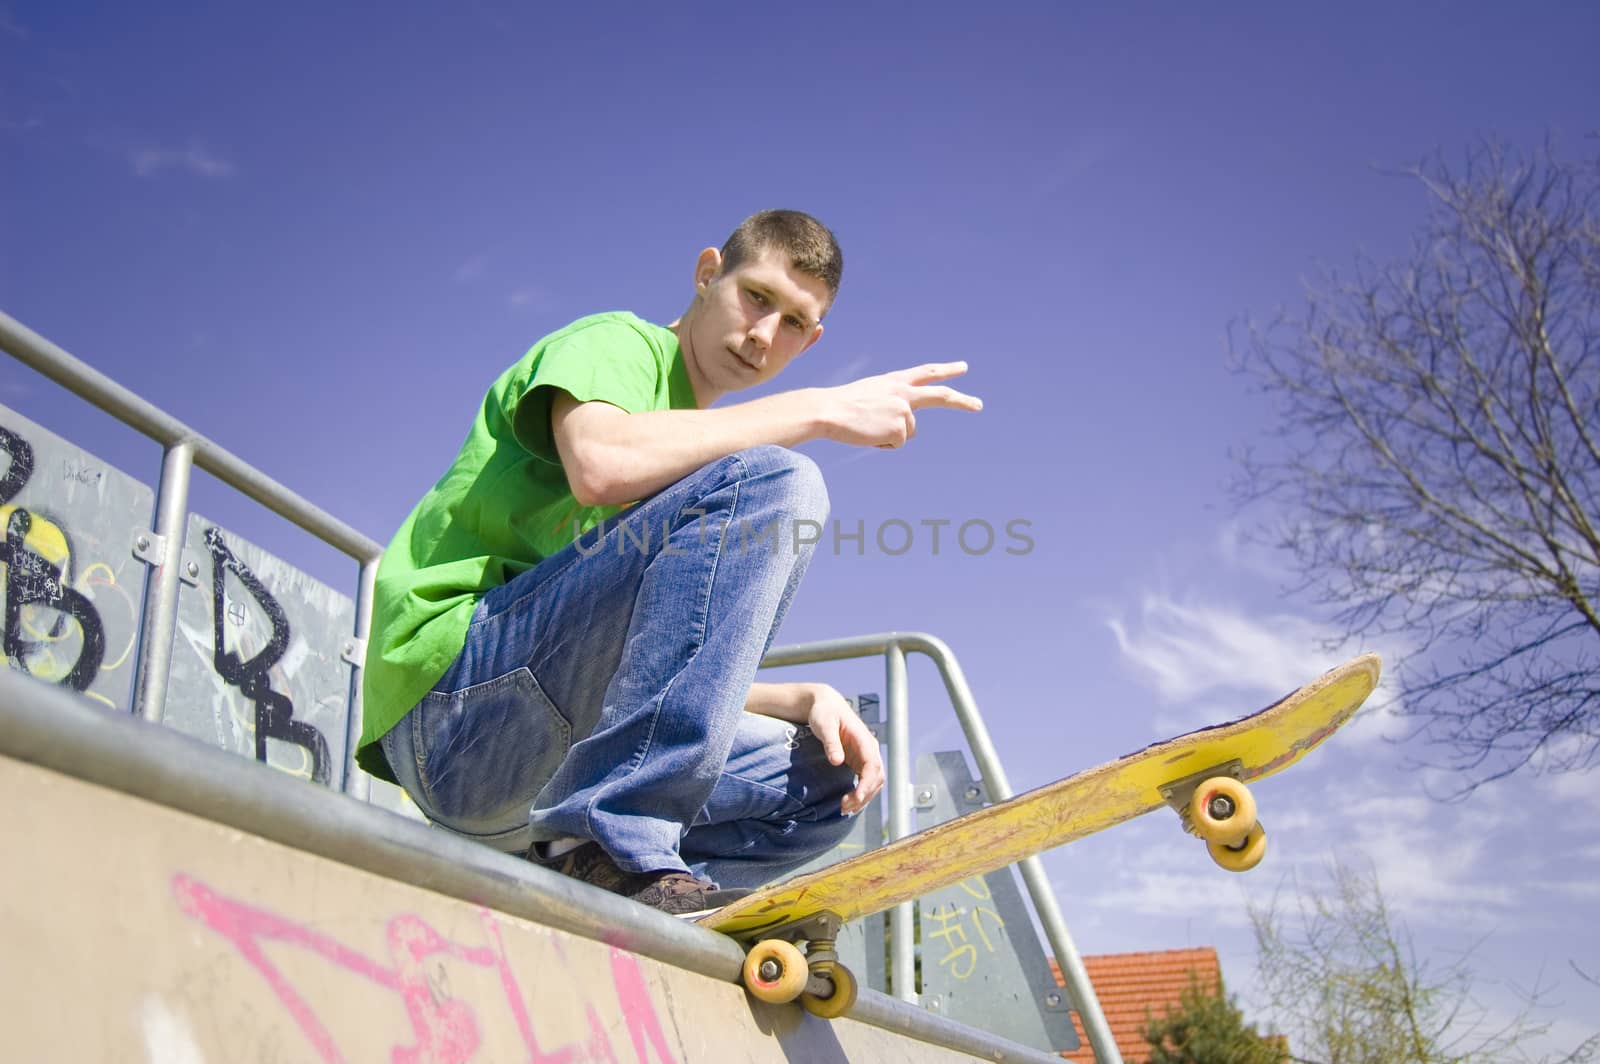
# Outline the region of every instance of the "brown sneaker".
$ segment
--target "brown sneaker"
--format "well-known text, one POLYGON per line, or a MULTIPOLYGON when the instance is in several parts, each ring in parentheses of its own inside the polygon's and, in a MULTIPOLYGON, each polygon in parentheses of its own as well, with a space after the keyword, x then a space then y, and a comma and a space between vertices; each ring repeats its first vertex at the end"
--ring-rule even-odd
POLYGON ((537 843, 528 851, 527 859, 536 865, 614 893, 630 896, 645 888, 656 879, 656 874, 630 873, 617 866, 597 842, 589 841, 552 859, 539 856, 537 843))
POLYGON ((681 917, 694 917, 706 914, 747 895, 751 891, 743 889, 721 889, 715 883, 678 871, 631 873, 619 868, 598 843, 589 841, 554 858, 540 857, 536 844, 528 850, 527 858, 530 862, 613 893, 624 895, 644 905, 681 917))
POLYGON ((707 914, 747 895, 751 891, 743 889, 722 889, 715 883, 684 872, 670 871, 647 874, 654 880, 630 896, 635 901, 675 916, 690 918, 707 914))

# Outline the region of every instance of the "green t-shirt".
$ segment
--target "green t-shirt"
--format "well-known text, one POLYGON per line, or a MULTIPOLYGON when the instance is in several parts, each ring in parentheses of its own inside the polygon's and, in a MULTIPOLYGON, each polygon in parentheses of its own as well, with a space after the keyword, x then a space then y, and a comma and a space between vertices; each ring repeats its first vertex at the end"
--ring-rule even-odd
POLYGON ((410 514, 391 541, 379 565, 363 685, 363 729, 356 759, 366 771, 382 778, 393 778, 376 742, 431 690, 460 652, 476 604, 486 592, 517 577, 620 508, 580 506, 573 497, 555 447, 550 420, 551 398, 557 388, 582 401, 602 400, 631 413, 695 407, 695 398, 675 334, 624 311, 586 317, 540 340, 491 386, 455 461, 410 514))

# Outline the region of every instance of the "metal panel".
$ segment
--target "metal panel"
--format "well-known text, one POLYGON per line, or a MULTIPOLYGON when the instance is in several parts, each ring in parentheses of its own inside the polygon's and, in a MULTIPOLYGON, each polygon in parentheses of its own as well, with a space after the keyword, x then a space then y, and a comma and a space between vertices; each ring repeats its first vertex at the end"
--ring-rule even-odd
MULTIPOLYGON (((956 1021, 989 1030, 1038 1049, 1061 1050, 1079 1047, 1064 994, 1056 983, 1010 867, 927 894, 918 901, 923 1006, 956 1021)), ((915 791, 922 829, 971 812, 988 804, 982 785, 972 777, 961 752, 922 754, 917 760, 917 784, 915 791)))
POLYGON ((341 659, 354 633, 355 607, 351 600, 198 514, 189 515, 182 567, 188 577, 180 591, 177 638, 163 723, 207 742, 325 785, 340 786, 345 762, 350 665, 341 659))
POLYGON ((81 692, 107 706, 127 711, 146 568, 133 554, 139 536, 148 534, 154 494, 152 489, 0 405, 0 596, 0 627, 8 666, 81 692))

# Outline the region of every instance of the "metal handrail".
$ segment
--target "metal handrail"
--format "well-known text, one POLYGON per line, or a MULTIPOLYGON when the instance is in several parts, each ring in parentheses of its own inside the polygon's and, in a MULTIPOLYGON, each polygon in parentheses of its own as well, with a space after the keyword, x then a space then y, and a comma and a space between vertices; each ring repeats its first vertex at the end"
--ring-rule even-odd
MULTIPOLYGON (((148 721, 159 722, 163 718, 176 636, 182 540, 186 523, 192 469, 196 466, 361 563, 362 568, 355 597, 355 646, 364 646, 370 631, 372 578, 384 547, 314 505, 175 418, 19 322, 0 311, 0 349, 162 445, 164 452, 151 536, 141 539, 142 556, 153 565, 146 588, 135 662, 131 711, 148 721)), ((364 790, 365 778, 353 770, 354 740, 346 744, 346 755, 336 784, 347 791, 364 790)), ((362 666, 357 655, 351 655, 351 718, 359 720, 362 666)))
POLYGON ((193 449, 194 464, 240 492, 356 560, 363 561, 378 559, 384 547, 311 503, 235 455, 12 318, 0 310, 0 347, 27 365, 167 448, 184 442, 193 449))
MULTIPOLYGON (((909 835, 914 798, 910 771, 905 652, 918 652, 930 658, 936 665, 991 798, 1003 802, 1014 794, 960 665, 950 647, 933 635, 917 632, 889 632, 774 648, 761 662, 764 669, 882 655, 885 659, 889 754, 885 788, 886 818, 891 842, 909 835)), ((1038 855, 1019 861, 1018 866, 1096 1058, 1102 1064, 1121 1064, 1121 1057, 1038 855)), ((889 911, 891 983, 898 997, 915 1002, 912 915, 909 903, 889 911)))

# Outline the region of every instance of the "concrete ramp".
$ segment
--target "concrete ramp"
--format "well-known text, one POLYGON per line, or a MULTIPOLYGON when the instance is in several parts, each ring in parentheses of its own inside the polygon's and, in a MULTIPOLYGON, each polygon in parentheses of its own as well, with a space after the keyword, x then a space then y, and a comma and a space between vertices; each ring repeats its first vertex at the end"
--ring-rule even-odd
POLYGON ((126 715, 0 668, 0 790, 9 802, 0 839, 7 874, 0 882, 0 976, 6 1059, 36 1061, 333 1061, 699 1064, 732 1062, 864 1062, 1049 1061, 1052 1057, 864 989, 849 1017, 824 1022, 794 1005, 764 1006, 736 983, 741 951, 718 935, 126 715))
POLYGON ((0 790, 11 798, 5 847, 9 872, 0 910, 0 937, 6 944, 0 987, 7 1011, 7 1056, 15 1060, 282 1061, 437 1061, 642 1062, 815 1061, 950 1062, 975 1059, 858 1022, 817 1020, 796 1007, 774 1008, 752 1001, 740 988, 602 944, 381 877, 44 769, 0 759, 0 790))

